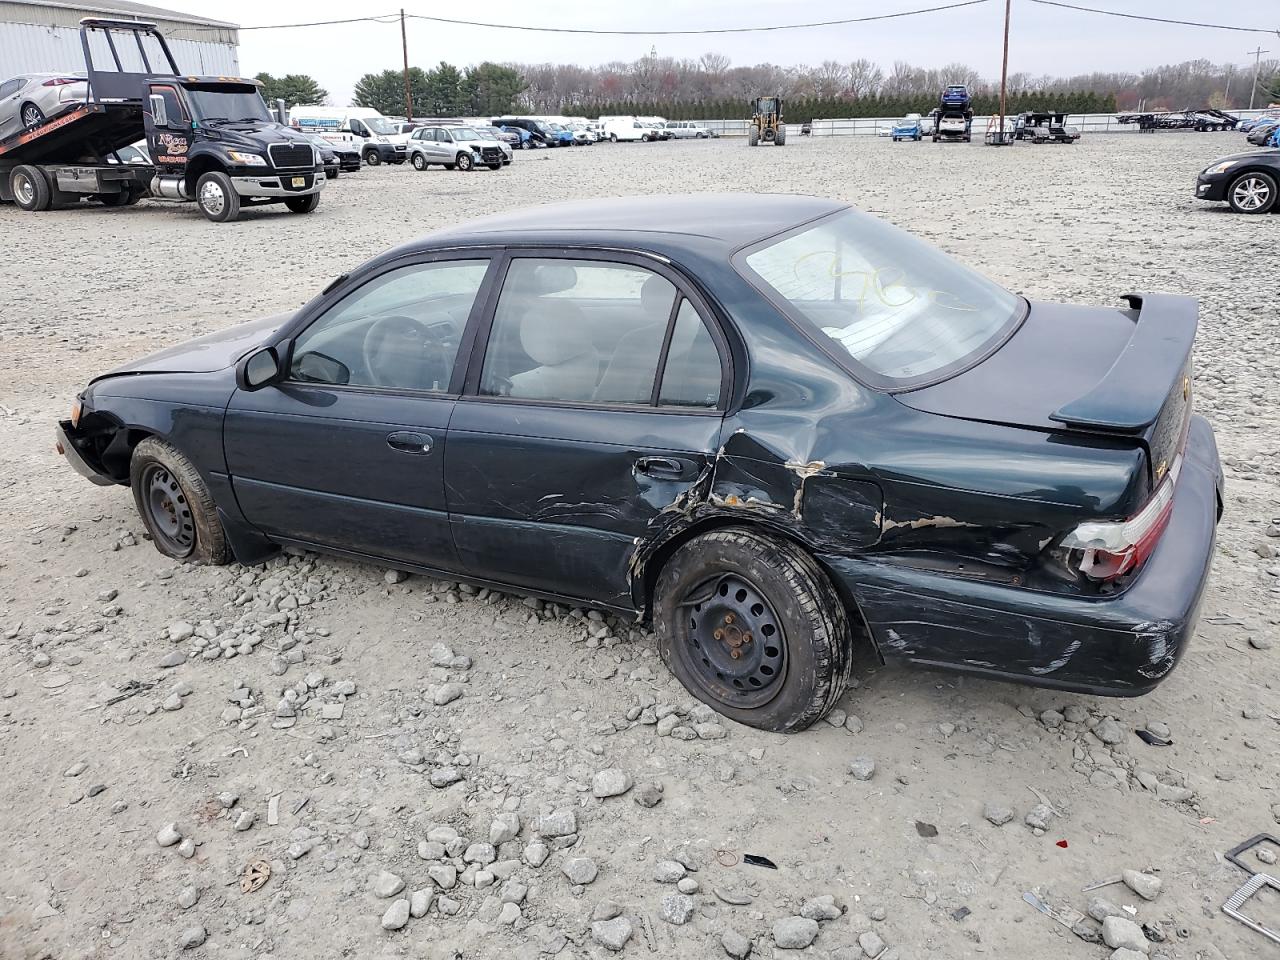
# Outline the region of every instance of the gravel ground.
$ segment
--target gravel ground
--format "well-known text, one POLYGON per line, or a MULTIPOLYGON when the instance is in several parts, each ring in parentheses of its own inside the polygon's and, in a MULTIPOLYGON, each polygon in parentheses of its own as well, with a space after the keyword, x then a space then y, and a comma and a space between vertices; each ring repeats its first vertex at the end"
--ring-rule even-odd
MULTIPOLYGON (((1264 957, 1276 947, 1219 911, 1246 875, 1219 855, 1246 837, 1280 828, 1280 619, 1280 413, 1273 282, 1280 217, 1239 217, 1191 200, 1195 171, 1241 145, 1234 135, 1165 134, 1086 139, 1075 146, 972 146, 824 140, 751 150, 739 141, 622 145, 524 154, 501 173, 377 168, 330 183, 317 214, 301 218, 270 207, 231 225, 208 224, 188 204, 27 214, 0 207, 6 308, 0 316, 0 929, 0 957, 539 957, 675 957, 1104 958, 1126 941, 1167 960, 1264 957), (675 190, 791 191, 839 196, 917 233, 1031 298, 1110 304, 1127 291, 1167 291, 1201 298, 1197 407, 1215 423, 1228 477, 1227 508, 1198 636, 1180 666, 1153 694, 1138 700, 1095 699, 860 662, 858 681, 830 722, 790 739, 716 721, 668 677, 646 633, 595 615, 324 558, 292 555, 259 568, 189 568, 167 562, 147 544, 127 490, 91 487, 53 454, 50 426, 90 375, 173 341, 302 303, 333 277, 392 244, 464 218, 550 200, 675 190), (1028 890, 1056 909, 1093 915, 1062 925, 1023 902, 1028 890), (244 894, 239 877, 256 860, 271 867, 264 887, 244 894), (1173 746, 1148 747, 1133 731, 1165 724, 1173 746), (1085 894, 1081 887, 1129 871, 1128 881, 1085 894), (747 852, 771 858, 777 871, 742 863, 747 852)), ((1280 927, 1280 899, 1255 908, 1280 927)))

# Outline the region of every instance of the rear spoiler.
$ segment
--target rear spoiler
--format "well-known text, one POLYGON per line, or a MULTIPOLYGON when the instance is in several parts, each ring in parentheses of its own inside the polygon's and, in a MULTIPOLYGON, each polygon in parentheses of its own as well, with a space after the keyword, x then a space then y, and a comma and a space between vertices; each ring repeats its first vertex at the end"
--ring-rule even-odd
POLYGON ((1156 421, 1178 378, 1182 376, 1192 349, 1198 324, 1198 302, 1194 298, 1161 294, 1128 294, 1123 297, 1137 313, 1134 334, 1099 383, 1087 394, 1066 404, 1050 415, 1050 419, 1069 426, 1126 433, 1141 433, 1156 421))

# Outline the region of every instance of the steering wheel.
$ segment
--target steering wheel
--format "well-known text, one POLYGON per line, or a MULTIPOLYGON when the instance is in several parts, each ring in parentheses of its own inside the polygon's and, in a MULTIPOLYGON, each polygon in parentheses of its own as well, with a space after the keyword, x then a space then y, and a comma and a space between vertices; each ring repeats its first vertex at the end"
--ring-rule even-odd
POLYGON ((449 373, 444 360, 445 339, 438 331, 416 319, 402 315, 389 315, 378 318, 366 332, 362 347, 364 366, 372 381, 372 385, 413 389, 430 389, 446 380, 449 373))

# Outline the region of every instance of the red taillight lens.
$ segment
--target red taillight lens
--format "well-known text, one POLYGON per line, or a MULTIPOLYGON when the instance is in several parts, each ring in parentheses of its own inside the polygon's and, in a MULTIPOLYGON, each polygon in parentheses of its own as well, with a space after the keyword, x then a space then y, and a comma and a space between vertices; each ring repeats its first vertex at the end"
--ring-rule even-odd
POLYGON ((1150 556, 1168 524, 1172 512, 1174 491, 1182 460, 1180 454, 1175 460, 1173 467, 1142 510, 1128 520, 1111 522, 1093 522, 1082 524, 1063 538, 1060 545, 1068 554, 1068 565, 1093 581, 1110 581, 1139 568, 1150 556))
POLYGON ((77 78, 53 78, 43 82, 42 86, 53 87, 84 82, 77 78))

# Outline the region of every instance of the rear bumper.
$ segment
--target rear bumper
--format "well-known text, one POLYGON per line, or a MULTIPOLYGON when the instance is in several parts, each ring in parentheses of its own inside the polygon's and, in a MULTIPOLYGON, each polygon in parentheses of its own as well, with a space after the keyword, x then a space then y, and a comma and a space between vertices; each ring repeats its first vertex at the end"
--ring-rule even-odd
POLYGON ((1156 550, 1128 589, 1112 597, 1090 598, 1049 593, 941 575, 891 564, 831 556, 819 557, 858 606, 884 658, 1095 695, 1137 696, 1150 691, 1173 670, 1194 631, 1199 606, 1213 557, 1217 521, 1221 513, 1223 480, 1214 434, 1205 419, 1193 415, 1170 522, 1156 550))

